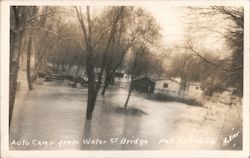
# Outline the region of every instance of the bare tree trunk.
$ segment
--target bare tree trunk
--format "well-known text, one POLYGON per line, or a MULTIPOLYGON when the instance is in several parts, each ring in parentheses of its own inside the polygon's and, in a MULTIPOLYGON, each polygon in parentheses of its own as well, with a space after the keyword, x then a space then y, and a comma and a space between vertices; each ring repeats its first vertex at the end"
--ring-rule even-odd
MULTIPOLYGON (((32 77, 35 78, 37 78, 35 77, 39 74, 38 73, 43 66, 43 62, 48 52, 48 48, 47 46, 44 53, 41 53, 41 50, 39 54, 42 54, 38 57, 36 57, 36 62, 34 68, 33 74, 32 77)), ((53 67, 54 69, 55 65, 53 62, 53 67)))
MULTIPOLYGON (((105 80, 101 95, 105 95, 106 90, 109 84, 111 76, 112 75, 111 72, 112 56, 111 54, 110 61, 107 63, 106 68, 106 73, 105 80)), ((113 55, 113 51, 112 49, 112 53, 113 55)))
MULTIPOLYGON (((87 103, 86 118, 88 120, 92 119, 92 113, 94 109, 95 104, 98 91, 96 91, 96 86, 95 79, 94 68, 93 64, 91 60, 87 60, 86 66, 87 70, 88 80, 88 99, 87 103)), ((88 53, 87 58, 90 59, 92 58, 92 53, 88 53)))
POLYGON ((97 91, 96 91, 90 87, 92 87, 93 86, 89 86, 88 91, 89 89, 88 97, 88 101, 86 114, 86 118, 87 120, 91 120, 92 118, 92 114, 94 110, 95 105, 97 96, 97 91))
POLYGON ((77 65, 77 71, 76 69, 75 76, 73 77, 77 78, 80 68, 80 64, 77 65))
POLYGON ((27 79, 29 90, 33 90, 32 80, 31 77, 30 70, 31 58, 32 44, 32 37, 29 37, 28 44, 27 56, 26 69, 27 79))
POLYGON ((113 60, 112 56, 113 57, 115 43, 115 39, 113 37, 111 45, 112 49, 111 47, 111 53, 109 57, 108 56, 109 61, 106 66, 106 72, 105 81, 102 91, 101 95, 104 95, 106 91, 107 86, 108 87, 112 71, 111 73, 111 69, 113 60))
POLYGON ((69 64, 68 64, 66 73, 68 76, 70 71, 72 66, 69 64))
POLYGON ((25 8, 23 7, 12 6, 11 9, 11 11, 13 11, 15 23, 13 31, 11 28, 12 40, 11 38, 10 51, 10 72, 9 95, 9 127, 10 127, 12 119, 12 114, 13 114, 15 98, 16 94, 17 84, 17 80, 19 65, 19 61, 20 57, 24 31, 26 19, 27 17, 25 8))
POLYGON ((135 59, 134 60, 132 72, 131 77, 131 82, 130 83, 128 96, 124 106, 125 110, 127 108, 128 102, 130 98, 132 92, 134 88, 134 80, 136 76, 136 71, 135 70, 137 67, 139 53, 137 52, 136 51, 135 59))
POLYGON ((78 64, 77 67, 77 69, 74 76, 74 82, 77 88, 78 77, 77 77, 79 72, 80 66, 80 64, 78 64))
POLYGON ((129 92, 125 103, 124 107, 126 110, 130 97, 133 90, 132 85, 132 81, 130 84, 129 92))
POLYGON ((105 95, 106 90, 108 87, 110 83, 111 77, 111 76, 110 72, 106 72, 105 82, 102 90, 101 95, 105 95))
MULTIPOLYGON (((112 80, 113 79, 114 79, 116 71, 123 63, 124 58, 127 52, 131 45, 129 45, 123 50, 122 54, 121 58, 120 58, 118 63, 114 66, 106 71, 106 75, 105 82, 102 92, 102 95, 105 95, 105 92, 108 87, 110 84, 112 80)), ((109 62, 112 63, 112 62, 113 61, 109 62)))
POLYGON ((23 37, 23 32, 18 32, 20 31, 12 33, 14 34, 13 46, 12 44, 11 47, 11 51, 10 68, 10 75, 9 98, 9 127, 10 125, 12 120, 12 116, 13 112, 15 99, 16 93, 17 83, 17 79, 19 66, 19 62, 21 45, 23 37))

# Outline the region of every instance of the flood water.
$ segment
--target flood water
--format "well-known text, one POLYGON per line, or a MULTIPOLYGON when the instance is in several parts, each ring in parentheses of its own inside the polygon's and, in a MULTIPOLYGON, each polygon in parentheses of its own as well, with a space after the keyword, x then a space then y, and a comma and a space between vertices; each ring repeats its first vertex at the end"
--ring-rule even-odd
MULTIPOLYGON (((51 82, 36 86, 33 91, 23 90, 18 91, 14 111, 10 135, 10 149, 15 150, 60 150, 64 149, 77 150, 149 150, 204 149, 223 149, 222 144, 225 134, 221 133, 222 122, 220 118, 220 113, 216 114, 215 120, 208 121, 204 119, 208 109, 203 107, 197 107, 175 102, 164 102, 149 100, 136 92, 132 93, 128 106, 136 108, 145 112, 145 115, 128 115, 116 112, 113 107, 122 107, 126 100, 127 94, 127 90, 123 88, 117 88, 109 89, 105 96, 98 96, 92 120, 86 122, 85 117, 87 97, 87 89, 72 88, 68 87, 64 80, 60 82, 51 82)), ((233 128, 235 124, 230 124, 228 128, 231 133, 235 132, 233 128)), ((241 147, 239 144, 233 144, 236 149, 241 147)))

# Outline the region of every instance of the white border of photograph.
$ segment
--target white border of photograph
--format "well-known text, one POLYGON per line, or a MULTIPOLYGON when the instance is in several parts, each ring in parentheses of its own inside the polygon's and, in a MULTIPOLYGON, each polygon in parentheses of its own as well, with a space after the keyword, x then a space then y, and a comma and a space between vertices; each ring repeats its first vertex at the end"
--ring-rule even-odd
POLYGON ((228 0, 220 1, 191 1, 193 0, 185 1, 165 1, 161 0, 157 1, 149 0, 145 1, 139 0, 135 1, 129 0, 126 1, 122 0, 112 1, 114 0, 86 1, 70 1, 62 0, 60 1, 56 0, 52 1, 42 0, 2 0, 1 3, 1 65, 1 106, 1 156, 4 158, 26 158, 30 157, 34 158, 49 157, 61 157, 59 158, 71 157, 145 157, 205 157, 209 158, 214 157, 234 157, 232 158, 240 157, 240 158, 249 156, 249 101, 249 60, 249 0, 238 0, 232 1, 228 0), (244 85, 243 108, 243 151, 209 150, 204 150, 196 151, 184 150, 186 151, 178 150, 173 151, 167 150, 131 150, 119 151, 115 150, 107 151, 97 151, 63 150, 50 151, 52 150, 36 151, 25 151, 9 150, 9 133, 8 122, 9 106, 8 108, 9 98, 9 37, 10 5, 39 5, 37 6, 53 5, 73 6, 80 5, 111 5, 115 6, 124 5, 128 6, 137 5, 137 6, 144 5, 156 5, 166 4, 170 6, 207 6, 211 5, 236 6, 244 6, 244 23, 245 21, 244 30, 244 85))

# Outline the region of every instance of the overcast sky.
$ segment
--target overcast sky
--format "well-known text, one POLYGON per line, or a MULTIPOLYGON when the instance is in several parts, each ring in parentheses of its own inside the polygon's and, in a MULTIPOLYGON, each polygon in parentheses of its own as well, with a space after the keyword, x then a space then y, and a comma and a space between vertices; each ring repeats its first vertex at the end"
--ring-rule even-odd
POLYGON ((154 16, 161 27, 162 29, 162 33, 163 39, 165 44, 170 45, 177 43, 182 40, 185 33, 184 29, 185 29, 183 22, 181 19, 182 15, 183 17, 183 12, 179 9, 175 7, 161 6, 145 6, 144 8, 151 12, 153 16, 154 16))
MULTIPOLYGON (((190 17, 191 14, 187 12, 187 10, 183 7, 178 7, 163 5, 158 5, 156 6, 144 6, 145 9, 152 13, 152 14, 156 19, 160 26, 161 26, 162 30, 163 41, 166 46, 169 47, 180 44, 186 40, 188 34, 192 35, 192 32, 188 31, 187 30, 187 25, 190 21, 189 17, 190 17)), ((216 50, 211 52, 216 53, 216 57, 218 55, 223 58, 229 54, 227 47, 224 40, 222 39, 220 35, 215 33, 216 32, 208 32, 204 31, 201 33, 201 37, 198 37, 195 42, 200 48, 204 48, 210 50, 216 50)), ((212 19, 212 17, 208 19, 207 18, 207 17, 202 20, 205 21, 210 21, 208 20, 214 21, 218 20, 219 23, 215 24, 211 26, 206 22, 203 24, 207 25, 212 28, 220 31, 219 26, 224 27, 226 28, 228 24, 222 19, 212 19)))

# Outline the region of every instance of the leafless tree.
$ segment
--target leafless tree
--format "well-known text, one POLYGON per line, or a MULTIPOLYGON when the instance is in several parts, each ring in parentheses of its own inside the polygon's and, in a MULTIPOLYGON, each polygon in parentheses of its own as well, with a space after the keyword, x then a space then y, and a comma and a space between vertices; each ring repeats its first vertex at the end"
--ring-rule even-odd
MULTIPOLYGON (((191 8, 191 11, 196 19, 197 20, 191 19, 192 22, 188 24, 189 28, 188 29, 190 33, 188 38, 189 39, 185 47, 190 50, 193 54, 197 56, 207 63, 221 71, 225 76, 220 75, 221 85, 224 85, 222 90, 230 87, 234 88, 234 94, 238 96, 243 96, 243 42, 244 20, 244 13, 242 7, 235 7, 215 6, 212 7, 204 8, 191 8), (208 51, 204 48, 201 47, 205 44, 199 43, 200 39, 205 37, 209 36, 213 38, 215 42, 219 41, 225 45, 222 51, 225 51, 222 53, 227 54, 224 52, 229 52, 227 56, 219 60, 222 62, 212 61, 208 59, 203 56, 204 52, 208 51), (201 45, 198 48, 197 45, 201 45), (220 22, 223 21, 223 23, 220 22)), ((215 52, 218 50, 212 50, 215 52)))
POLYGON ((86 19, 88 20, 85 20, 81 7, 75 7, 76 12, 79 23, 80 23, 83 34, 84 39, 83 41, 86 48, 86 68, 88 79, 88 97, 86 115, 86 119, 89 120, 92 118, 92 112, 93 112, 97 96, 102 83, 102 79, 105 66, 107 61, 108 51, 110 47, 113 38, 117 30, 117 24, 122 15, 124 11, 125 7, 117 7, 113 8, 114 10, 113 19, 110 24, 111 28, 108 32, 108 38, 106 45, 106 46, 103 52, 100 70, 99 74, 98 72, 97 83, 96 81, 95 74, 94 55, 95 51, 95 47, 94 46, 100 42, 99 39, 101 39, 103 34, 107 33, 105 29, 104 32, 105 33, 101 33, 97 41, 92 41, 94 40, 93 31, 94 25, 94 21, 91 17, 90 10, 90 6, 86 6, 86 19), (98 43, 93 43, 96 42, 98 43))
POLYGON ((134 79, 140 75, 145 74, 151 72, 151 73, 156 72, 156 68, 160 66, 154 61, 157 61, 155 56, 154 58, 153 56, 150 51, 151 51, 150 47, 154 47, 159 41, 160 37, 160 32, 159 34, 160 29, 154 18, 142 9, 138 9, 137 13, 134 18, 136 22, 134 23, 136 27, 136 40, 133 44, 133 49, 131 50, 132 56, 128 59, 133 62, 129 62, 129 73, 131 76, 131 82, 130 82, 128 95, 126 101, 124 105, 124 108, 126 108, 128 104, 131 94, 134 88, 134 79))
POLYGON ((9 99, 9 125, 11 124, 11 120, 14 107, 15 98, 17 85, 17 79, 19 64, 19 60, 24 37, 24 33, 27 25, 29 14, 28 15, 29 10, 25 7, 21 6, 12 6, 10 10, 11 12, 11 25, 10 29, 11 33, 10 54, 10 74, 9 99))

